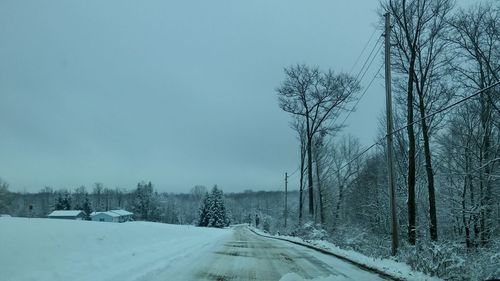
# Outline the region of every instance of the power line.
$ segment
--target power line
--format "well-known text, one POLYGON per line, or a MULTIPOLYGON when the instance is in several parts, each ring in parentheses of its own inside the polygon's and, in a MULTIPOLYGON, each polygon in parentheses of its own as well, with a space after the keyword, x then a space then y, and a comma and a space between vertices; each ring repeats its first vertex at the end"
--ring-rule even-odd
POLYGON ((346 121, 357 106, 368 90, 371 86, 375 79, 379 73, 383 66, 383 64, 381 64, 379 68, 371 80, 368 85, 365 89, 360 97, 356 102, 352 108, 344 119, 341 125, 341 128, 345 123, 346 121))
MULTIPOLYGON (((364 62, 362 67, 359 71, 355 77, 355 81, 356 79, 357 81, 361 74, 361 79, 358 80, 361 81, 364 77, 370 68, 374 61, 376 57, 377 52, 378 53, 382 46, 383 45, 378 46, 380 42, 381 44, 381 38, 383 37, 379 37, 379 38, 373 47, 369 55, 364 62), (376 52, 373 51, 377 50, 376 52)), ((338 115, 330 122, 328 127, 332 127, 332 125, 336 123, 340 115, 338 115)), ((371 85, 372 81, 373 83, 373 78, 372 80, 369 84, 365 89, 365 93, 371 85)), ((359 102, 359 98, 356 104, 356 106, 359 102)), ((347 96, 349 96, 353 93, 349 93, 349 95, 347 96)), ((360 99, 362 98, 361 96, 360 99)), ((353 110, 352 108, 351 111, 353 110)))
MULTIPOLYGON (((447 106, 440 109, 433 113, 427 115, 409 124, 403 126, 395 130, 388 134, 393 135, 405 129, 409 126, 420 122, 435 115, 443 112, 464 102, 500 84, 500 81, 497 82, 489 86, 479 90, 473 94, 457 101, 447 106)), ((384 140, 388 136, 386 135, 375 142, 345 164, 335 171, 329 175, 333 175, 346 167, 366 153, 375 146, 384 140)))
POLYGON ((363 80, 363 79, 368 71, 368 70, 371 66, 376 57, 377 57, 376 54, 380 52, 380 51, 383 46, 383 44, 380 44, 379 48, 377 50, 374 54, 374 55, 371 60, 369 65, 365 70, 360 79, 359 79, 360 81, 363 80))
MULTIPOLYGON (((383 65, 381 63, 381 65, 371 80, 368 85, 363 92, 354 105, 348 113, 342 122, 340 126, 341 128, 345 124, 347 120, 355 109, 361 100, 365 95, 375 80, 381 69, 382 69, 383 65)), ((333 138, 329 138, 327 141, 326 146, 329 146, 331 143, 333 138)), ((338 118, 338 115, 337 118, 336 117, 335 122, 338 118)))
POLYGON ((291 177, 296 173, 297 173, 297 172, 300 168, 301 167, 297 167, 295 170, 295 171, 288 175, 289 179, 291 177))
POLYGON ((358 56, 355 62, 352 66, 349 72, 349 73, 353 73, 352 72, 359 61, 361 57, 371 41, 374 35, 376 34, 377 30, 376 28, 375 28, 369 39, 365 44, 361 52, 358 56))
MULTIPOLYGON (((375 44, 364 63, 363 64, 360 70, 356 76, 356 81, 364 70, 366 74, 366 70, 369 69, 369 68, 373 62, 373 61, 376 56, 382 45, 381 42, 382 42, 381 38, 383 37, 379 37, 375 44), (368 62, 370 62, 368 66, 367 68, 366 66, 368 62), (376 53, 375 50, 377 49, 378 46, 378 49, 376 53), (380 43, 380 47, 379 45, 380 43)), ((364 78, 364 73, 363 76, 364 78)), ((361 80, 363 79, 358 79, 361 80)))
MULTIPOLYGON (((383 64, 381 64, 379 68, 366 87, 361 95, 357 100, 353 107, 349 110, 346 116, 342 122, 340 126, 341 127, 343 127, 347 120, 355 109, 361 100, 365 95, 370 88, 379 73, 383 66, 383 64)), ((369 68, 370 68, 374 61, 376 57, 376 55, 374 55, 371 60, 368 66, 362 76, 361 79, 363 79, 369 68)), ((330 128, 337 121, 340 116, 341 115, 337 115, 335 119, 330 123, 330 128)), ((326 144, 328 146, 331 144, 332 138, 329 138, 326 144)), ((380 46, 375 54, 379 52, 379 51, 383 45, 380 45, 380 46)), ((373 50, 375 50, 375 46, 373 50)))
POLYGON ((424 117, 414 121, 411 123, 401 127, 390 133, 394 134, 406 128, 411 125, 418 123, 424 120, 449 109, 476 96, 482 93, 483 92, 488 90, 500 84, 500 81, 497 81, 497 82, 491 85, 479 90, 475 93, 447 106, 444 107, 440 109, 435 112, 425 116, 424 117))

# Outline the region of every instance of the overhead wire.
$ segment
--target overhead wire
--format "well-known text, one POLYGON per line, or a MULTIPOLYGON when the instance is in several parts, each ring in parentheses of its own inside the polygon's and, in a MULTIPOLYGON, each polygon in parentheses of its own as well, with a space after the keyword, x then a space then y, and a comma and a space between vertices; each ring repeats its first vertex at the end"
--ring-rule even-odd
POLYGON ((405 129, 410 126, 421 122, 424 120, 434 116, 445 111, 454 107, 466 101, 475 97, 483 92, 488 90, 500 84, 500 80, 491 85, 479 90, 473 94, 469 96, 463 98, 457 101, 434 112, 414 121, 409 124, 407 124, 396 129, 389 133, 385 136, 381 138, 366 148, 360 153, 336 170, 330 174, 327 178, 336 173, 340 171, 358 159, 367 152, 378 144, 382 142, 387 136, 395 134, 405 129))
POLYGON ((364 53, 364 52, 373 38, 373 36, 377 33, 377 29, 375 28, 374 28, 373 32, 370 37, 368 41, 365 44, 361 52, 358 56, 351 68, 349 72, 349 73, 353 73, 352 72, 357 64, 364 53))
MULTIPOLYGON (((382 37, 379 37, 375 44, 372 48, 369 54, 358 73, 356 74, 355 79, 356 81, 360 81, 360 83, 373 63, 377 53, 378 53, 382 46, 382 44, 379 46, 382 37), (361 75, 361 79, 359 79, 360 77, 361 75), (374 51, 377 50, 377 52, 374 51)), ((337 115, 330 123, 328 127, 331 127, 337 122, 340 115, 337 115)), ((349 93, 349 97, 351 94, 353 93, 349 93)), ((368 86, 367 88, 364 90, 367 90, 368 86)))
POLYGON ((300 168, 301 167, 297 167, 295 170, 295 171, 288 175, 288 179, 289 178, 293 176, 297 173, 300 168))
POLYGON ((376 72, 375 74, 361 95, 360 98, 358 98, 356 102, 342 122, 341 127, 344 125, 346 121, 350 116, 361 100, 364 97, 368 90, 370 88, 378 74, 379 74, 381 69, 382 69, 383 65, 381 64, 379 68, 376 72))
MULTIPOLYGON (((382 37, 379 38, 373 47, 369 55, 366 59, 362 67, 356 76, 357 81, 361 74, 360 82, 364 78, 366 74, 371 67, 378 54, 382 47, 381 40, 382 37)), ((346 116, 340 125, 340 128, 344 126, 347 120, 370 88, 380 71, 383 65, 382 63, 379 68, 366 87, 361 95, 356 101, 352 108, 348 112, 346 116)), ((338 115, 330 122, 329 127, 332 127, 339 119, 340 115, 338 115)), ((333 138, 329 138, 325 145, 330 146, 333 138)))
MULTIPOLYGON (((355 78, 356 81, 360 81, 364 78, 374 61, 377 56, 375 55, 379 52, 383 45, 381 43, 382 41, 380 36, 375 43, 370 52, 368 56, 365 60, 362 66, 356 75, 355 78)), ((361 52, 358 56, 355 62, 352 66, 349 72, 351 74, 367 48, 372 41, 374 36, 378 31, 375 27, 369 39, 365 44, 361 52)), ((374 80, 380 71, 381 67, 380 67, 366 88, 361 96, 356 102, 354 106, 350 111, 347 117, 343 121, 343 125, 351 113, 359 103, 359 102, 364 96, 372 84, 374 80)), ((338 114, 330 124, 330 128, 338 120, 339 116, 338 114)), ((297 166, 297 169, 291 174, 287 177, 291 177, 300 169, 297 166)), ((328 145, 330 144, 330 140, 328 140, 328 145)), ((351 95, 351 93, 348 94, 351 95)))

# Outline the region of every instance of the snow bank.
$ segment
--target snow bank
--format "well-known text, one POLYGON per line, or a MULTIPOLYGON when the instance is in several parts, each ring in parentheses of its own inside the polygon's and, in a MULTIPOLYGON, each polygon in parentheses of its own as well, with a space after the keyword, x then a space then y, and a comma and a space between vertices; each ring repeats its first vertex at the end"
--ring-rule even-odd
POLYGON ((49 219, 0 218, 0 263, 1 281, 22 281, 35 280, 39 281, 76 280, 141 280, 156 279, 156 274, 161 274, 162 280, 189 280, 188 274, 193 262, 216 247, 221 243, 231 237, 231 230, 172 225, 144 222, 112 223, 49 219))
POLYGON ((312 279, 305 279, 298 275, 299 274, 292 273, 290 273, 285 275, 278 281, 349 281, 352 279, 348 279, 342 276, 336 276, 320 277, 312 279))
MULTIPOLYGON (((325 250, 335 255, 343 257, 354 262, 365 266, 369 268, 377 269, 379 271, 399 279, 411 281, 440 281, 440 278, 429 276, 423 273, 412 270, 410 266, 404 263, 388 259, 381 259, 369 257, 352 250, 344 250, 329 242, 321 240, 308 240, 306 241, 298 237, 288 236, 273 236, 258 229, 252 228, 253 231, 261 235, 280 239, 311 246, 325 250)), ((338 279, 330 279, 334 281, 338 279)), ((285 280, 290 281, 295 279, 285 280)))

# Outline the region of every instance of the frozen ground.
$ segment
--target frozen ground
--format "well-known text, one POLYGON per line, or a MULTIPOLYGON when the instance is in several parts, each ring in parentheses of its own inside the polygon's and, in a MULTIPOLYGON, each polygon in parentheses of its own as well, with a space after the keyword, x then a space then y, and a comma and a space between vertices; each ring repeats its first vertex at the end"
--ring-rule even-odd
POLYGON ((304 280, 327 281, 362 280, 382 280, 379 276, 362 270, 348 263, 300 246, 255 235, 243 226, 237 226, 231 229, 215 229, 141 222, 122 223, 124 224, 45 219, 0 218, 0 273, 2 281, 38 280, 37 281, 77 280, 109 281, 113 280, 128 281, 187 280, 247 280, 300 281, 304 280))

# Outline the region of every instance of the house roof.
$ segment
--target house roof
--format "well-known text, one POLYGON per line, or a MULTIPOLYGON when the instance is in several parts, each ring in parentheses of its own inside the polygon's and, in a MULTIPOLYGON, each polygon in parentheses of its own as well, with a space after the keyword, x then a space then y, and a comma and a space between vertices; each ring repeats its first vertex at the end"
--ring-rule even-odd
POLYGON ((81 214, 83 212, 80 210, 56 210, 49 214, 48 217, 75 217, 81 214))
POLYGON ((109 211, 120 215, 121 216, 127 216, 132 215, 134 214, 130 212, 125 210, 119 209, 121 210, 111 210, 109 211))
POLYGON ((95 212, 92 214, 90 215, 93 217, 97 215, 104 214, 102 215, 106 215, 112 217, 120 217, 120 215, 116 213, 109 211, 105 212, 95 212))

